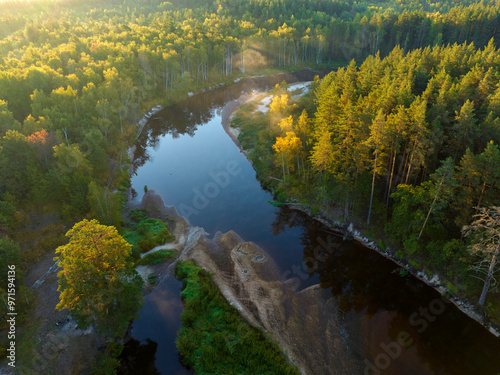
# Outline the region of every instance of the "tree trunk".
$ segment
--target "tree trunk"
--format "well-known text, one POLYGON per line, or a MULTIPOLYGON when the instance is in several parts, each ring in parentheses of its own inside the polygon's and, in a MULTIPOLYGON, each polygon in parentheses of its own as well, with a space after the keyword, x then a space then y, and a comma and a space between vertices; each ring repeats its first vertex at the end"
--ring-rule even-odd
POLYGON ((67 132, 67 128, 65 127, 66 128, 62 128, 62 130, 65 136, 66 141, 68 146, 70 145, 69 142, 67 132))
POLYGON ((497 259, 500 249, 500 244, 497 248, 497 249, 493 255, 485 282, 479 301, 479 306, 483 308, 485 301, 486 297, 494 271, 495 266, 497 261, 497 259))
POLYGON ((344 220, 347 220, 348 216, 349 204, 349 196, 348 189, 347 189, 345 202, 344 215, 344 220))
POLYGON ((398 185, 402 182, 403 178, 404 171, 405 171, 408 158, 408 154, 406 148, 405 149, 403 153, 402 159, 398 169, 396 186, 398 185))
POLYGON ((415 140, 414 146, 412 150, 410 158, 408 162, 407 172, 405 180, 405 185, 406 183, 407 185, 408 181, 412 167, 412 164, 415 150, 416 142, 415 140))
POLYGON ((122 117, 122 113, 123 112, 119 111, 119 115, 120 123, 121 134, 123 135, 123 124, 122 117))
POLYGON ((374 190, 376 174, 377 163, 378 159, 378 150, 376 150, 375 157, 373 174, 372 183, 371 194, 370 198, 369 211, 367 221, 367 227, 368 227, 370 223, 370 219, 371 215, 372 205, 374 190))
POLYGON ((282 160, 283 176, 283 181, 285 181, 285 174, 284 159, 284 154, 282 151, 282 160))
POLYGON ((394 152, 394 156, 393 157, 389 183, 387 195, 386 205, 386 209, 388 209, 389 205, 390 198, 392 185, 394 170, 396 158, 396 152, 394 152))
POLYGON ((434 205, 440 192, 444 179, 444 177, 443 177, 439 185, 438 189, 436 193, 433 201, 430 207, 427 215, 420 232, 418 236, 417 240, 418 242, 421 236, 432 211, 434 205))
POLYGON ((92 326, 94 332, 95 340, 96 338, 97 348, 100 350, 102 346, 102 344, 99 335, 97 332, 95 325, 95 321, 94 323, 93 321, 92 326))
POLYGON ((478 205, 477 203, 478 209, 481 204, 481 203, 485 189, 486 185, 486 181, 484 181, 479 200, 478 201, 478 205))

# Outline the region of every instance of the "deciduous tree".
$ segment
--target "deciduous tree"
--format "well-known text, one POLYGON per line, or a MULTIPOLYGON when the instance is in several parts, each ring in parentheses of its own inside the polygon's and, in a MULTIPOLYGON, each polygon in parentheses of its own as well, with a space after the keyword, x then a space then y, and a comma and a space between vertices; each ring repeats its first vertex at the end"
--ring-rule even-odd
POLYGON ((486 274, 483 289, 479 301, 479 306, 484 306, 488 290, 494 278, 494 273, 500 253, 500 207, 496 206, 488 208, 482 207, 478 209, 478 213, 474 216, 475 220, 470 225, 463 228, 464 234, 468 236, 473 235, 473 242, 469 249, 472 253, 480 255, 482 259, 477 267, 478 270, 486 274))
POLYGON ((99 336, 104 336, 107 340, 122 336, 130 321, 136 317, 141 305, 140 289, 142 285, 142 280, 133 267, 131 256, 132 246, 123 239, 114 227, 102 225, 96 220, 83 220, 75 225, 66 235, 70 240, 68 244, 57 248, 56 252, 58 256, 54 259, 59 261, 59 266, 63 269, 58 273, 59 281, 60 301, 56 307, 59 311, 67 307, 81 328, 93 326, 100 346, 99 336))

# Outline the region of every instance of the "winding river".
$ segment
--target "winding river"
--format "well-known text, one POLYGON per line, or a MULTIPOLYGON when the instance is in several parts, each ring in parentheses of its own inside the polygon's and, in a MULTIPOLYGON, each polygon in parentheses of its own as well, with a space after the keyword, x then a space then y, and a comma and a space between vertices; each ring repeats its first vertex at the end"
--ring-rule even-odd
MULTIPOLYGON (((159 193, 167 205, 172 205, 194 225, 202 227, 212 236, 217 232, 236 231, 244 240, 255 242, 273 258, 285 280, 293 278, 298 290, 317 284, 330 292, 336 303, 335 311, 324 312, 337 316, 340 321, 339 336, 358 374, 403 374, 498 375, 500 371, 500 341, 480 325, 462 313, 453 305, 442 300, 437 292, 413 277, 400 275, 397 265, 371 250, 355 242, 344 241, 319 223, 298 212, 270 205, 273 196, 261 186, 251 165, 221 126, 221 110, 226 103, 254 90, 265 90, 284 80, 290 83, 314 79, 311 70, 297 73, 247 79, 230 86, 195 95, 179 103, 166 108, 149 120, 138 141, 132 183, 136 199, 141 200, 145 185, 159 193), (319 249, 327 250, 319 263, 312 267, 310 262, 319 249)), ((191 374, 180 364, 175 346, 176 333, 180 326, 181 303, 179 282, 171 277, 163 279, 157 288, 147 296, 139 318, 133 325, 133 339, 127 347, 137 372, 143 374, 191 374)), ((331 374, 351 374, 342 368, 331 368, 331 374)))

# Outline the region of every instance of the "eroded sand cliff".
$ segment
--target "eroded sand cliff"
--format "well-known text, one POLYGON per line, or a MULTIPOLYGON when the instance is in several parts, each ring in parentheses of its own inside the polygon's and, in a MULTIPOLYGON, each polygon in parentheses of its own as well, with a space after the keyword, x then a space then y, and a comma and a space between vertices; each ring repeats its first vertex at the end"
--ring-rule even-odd
POLYGON ((210 239, 202 228, 192 226, 171 207, 165 207, 162 198, 151 190, 144 196, 141 205, 152 214, 167 215, 174 220, 176 238, 185 238, 178 260, 194 260, 199 266, 212 273, 215 282, 229 303, 239 310, 242 316, 251 324, 268 332, 270 336, 278 342, 283 351, 303 374, 348 374, 359 373, 359 366, 352 360, 342 336, 335 303, 328 291, 318 286, 312 286, 298 292, 290 282, 282 280, 280 273, 272 258, 262 249, 252 242, 246 242, 233 231, 223 234, 219 232, 210 239))

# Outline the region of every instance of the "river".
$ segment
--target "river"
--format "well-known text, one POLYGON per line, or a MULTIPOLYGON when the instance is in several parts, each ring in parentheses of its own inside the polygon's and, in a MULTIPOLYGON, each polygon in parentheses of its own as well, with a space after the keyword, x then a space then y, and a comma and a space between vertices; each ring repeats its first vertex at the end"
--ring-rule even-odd
MULTIPOLYGON (((273 258, 285 279, 294 278, 298 290, 317 284, 330 291, 336 303, 336 310, 327 312, 337 316, 341 322, 339 334, 351 361, 360 374, 411 374, 496 375, 500 373, 500 341, 479 324, 462 313, 452 304, 442 300, 437 292, 414 277, 401 275, 398 266, 375 252, 355 242, 344 241, 319 223, 300 213, 271 205, 272 195, 262 187, 251 164, 221 127, 221 109, 226 103, 254 90, 265 90, 284 80, 291 82, 312 80, 313 74, 310 70, 293 74, 248 79, 226 87, 199 94, 166 108, 150 119, 138 140, 132 182, 136 200, 141 200, 145 185, 159 193, 167 205, 172 205, 194 225, 202 227, 212 236, 217 232, 236 231, 244 240, 255 242, 273 258), (317 250, 325 254, 317 264, 311 264, 312 257, 318 259, 317 250)), ((137 374, 190 374, 180 363, 175 346, 176 333, 180 326, 182 307, 180 300, 180 283, 172 278, 165 278, 153 292, 147 296, 139 318, 134 324, 129 358, 135 358, 137 374)), ((344 373, 341 368, 333 369, 331 373, 344 373)))

